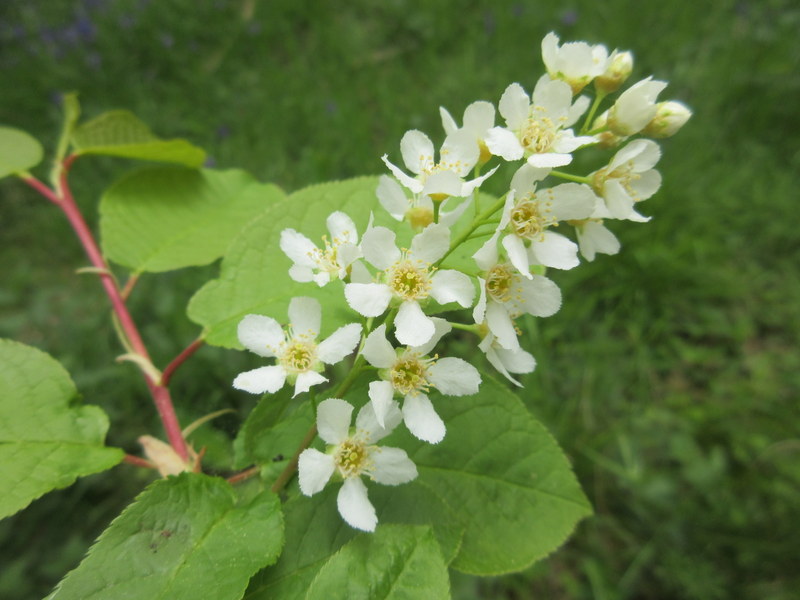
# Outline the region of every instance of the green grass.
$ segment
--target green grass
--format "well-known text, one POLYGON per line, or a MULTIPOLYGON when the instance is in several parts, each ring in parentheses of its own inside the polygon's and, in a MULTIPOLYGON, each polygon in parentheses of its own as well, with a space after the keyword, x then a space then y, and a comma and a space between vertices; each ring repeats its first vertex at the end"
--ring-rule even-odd
MULTIPOLYGON (((496 101, 507 84, 517 80, 529 89, 541 72, 538 45, 546 31, 634 51, 637 78, 650 74, 670 82, 664 97, 681 99, 696 111, 686 130, 664 143, 663 189, 642 208, 655 218, 648 225, 616 224, 623 252, 554 276, 563 289, 565 306, 555 317, 533 323, 529 344, 540 364, 520 395, 553 432, 572 460, 596 511, 557 554, 523 574, 483 581, 461 576, 452 581, 457 598, 789 599, 800 584, 794 563, 800 547, 792 528, 798 521, 800 356, 796 349, 800 325, 800 238, 796 231, 797 174, 800 170, 800 114, 797 110, 800 10, 788 0, 679 4, 642 2, 634 13, 628 2, 458 2, 255 2, 253 16, 242 18, 242 2, 142 2, 138 0, 51 3, 15 0, 0 6, 0 123, 24 128, 52 146, 59 122, 57 92, 78 89, 86 117, 110 108, 130 108, 163 136, 184 136, 207 149, 219 167, 242 167, 289 190, 329 179, 383 172, 380 155, 396 155, 404 131, 418 127, 440 140, 439 104, 458 114, 475 98, 496 101)), ((112 418, 111 442, 136 452, 136 436, 158 430, 143 388, 130 366, 113 362, 121 351, 109 326, 106 300, 93 277, 73 273, 86 262, 60 215, 18 182, 0 183, 0 265, 0 334, 40 347, 64 363, 88 401, 102 405, 112 418)), ((39 597, 76 563, 92 540, 147 480, 125 466, 47 496, 19 515, 0 523, 0 597, 39 597)), ((207 442, 219 450, 212 464, 225 465, 224 434, 232 434, 252 404, 228 387, 245 359, 242 354, 207 348, 174 381, 179 410, 185 422, 225 405, 241 412, 218 420, 207 442)), ((198 332, 182 313, 186 300, 216 269, 211 267, 144 279, 133 297, 133 308, 158 365, 168 361, 198 332)), ((131 165, 122 160, 79 160, 72 178, 80 203, 92 222, 101 190, 131 165)))

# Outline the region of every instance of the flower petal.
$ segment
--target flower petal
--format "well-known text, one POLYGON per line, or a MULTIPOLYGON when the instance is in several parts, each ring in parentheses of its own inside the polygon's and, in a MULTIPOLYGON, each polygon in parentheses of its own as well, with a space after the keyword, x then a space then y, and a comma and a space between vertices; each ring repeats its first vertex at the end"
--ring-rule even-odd
POLYGON ((434 323, 435 328, 435 332, 432 338, 425 344, 413 347, 415 351, 419 353, 422 356, 429 354, 432 349, 441 338, 452 330, 452 326, 445 319, 436 317, 431 317, 431 319, 434 323))
POLYGON ((410 206, 409 200, 398 183, 386 175, 381 175, 376 191, 376 194, 383 208, 396 220, 401 221, 410 206))
POLYGON ((506 89, 502 95, 498 106, 500 114, 505 120, 508 127, 514 130, 519 129, 522 124, 527 120, 530 107, 530 98, 520 84, 516 83, 512 83, 506 89))
POLYGON ((568 165, 572 162, 572 158, 571 154, 555 153, 541 153, 532 155, 526 160, 531 166, 542 168, 550 168, 568 165))
POLYGON ((386 284, 370 283, 351 283, 345 285, 345 296, 348 303, 351 308, 363 316, 372 317, 379 316, 385 312, 388 306, 392 296, 391 290, 386 284))
POLYGON ((564 236, 550 231, 544 231, 541 238, 542 239, 533 241, 529 248, 531 258, 535 258, 538 263, 548 267, 566 270, 574 268, 580 264, 577 256, 578 246, 573 242, 564 236))
POLYGON ((316 385, 328 381, 328 379, 316 371, 304 371, 306 372, 299 373, 295 382, 295 389, 293 397, 306 392, 314 385, 316 385))
POLYGON ((519 343, 513 322, 505 308, 496 302, 488 302, 485 317, 489 329, 495 336, 499 344, 508 349, 515 349, 519 347, 519 343))
POLYGON ((477 393, 482 379, 476 368, 462 359, 451 357, 446 357, 436 361, 429 369, 428 381, 443 394, 454 396, 470 395, 477 393))
POLYGON ((505 161, 515 161, 521 159, 524 154, 524 149, 515 134, 507 129, 500 127, 493 127, 487 134, 485 141, 487 147, 493 155, 502 157, 505 161))
POLYGON ((303 451, 299 457, 298 464, 298 477, 301 492, 306 496, 310 496, 321 491, 329 480, 335 469, 335 464, 332 456, 311 448, 303 451))
POLYGON ((339 244, 347 242, 354 244, 358 244, 358 236, 356 227, 354 222, 346 213, 339 211, 335 211, 327 218, 326 223, 328 229, 331 235, 332 242, 339 244))
POLYGON ((329 337, 317 346, 317 356, 324 364, 335 364, 354 351, 359 342, 362 330, 362 326, 356 323, 353 323, 343 326, 334 331, 329 337))
POLYGON ((540 191, 537 195, 550 202, 553 217, 560 221, 585 219, 590 217, 594 211, 597 199, 591 188, 585 184, 567 183, 540 191))
POLYGON ((260 315, 248 314, 240 321, 237 328, 237 335, 240 342, 245 348, 263 357, 275 357, 285 338, 283 330, 276 320, 270 317, 260 315))
POLYGON ((450 239, 450 232, 448 227, 440 224, 430 224, 421 232, 412 239, 410 252, 412 260, 421 260, 427 263, 433 263, 440 259, 449 249, 450 239))
POLYGON ((345 480, 337 497, 337 505, 340 515, 348 524, 357 529, 370 532, 374 531, 377 524, 377 516, 373 506, 368 499, 366 487, 359 477, 352 477, 345 480))
POLYGON ((478 277, 479 289, 479 299, 473 310, 473 318, 476 324, 481 324, 484 322, 487 305, 487 298, 485 286, 486 282, 482 277, 478 277))
POLYGON ((435 332, 435 326, 432 320, 424 313, 419 305, 417 301, 406 301, 401 304, 395 320, 395 334, 397 339, 401 344, 409 346, 418 346, 427 343, 433 336, 435 332))
MULTIPOLYGON (((557 312, 560 308, 562 299, 561 292, 557 285, 552 281, 544 276, 534 275, 531 281, 522 280, 520 284, 522 288, 522 308, 528 313, 534 316, 547 317, 557 312)), ((519 344, 510 347, 500 341, 502 346, 511 350, 515 350, 519 344)))
POLYGON ((290 302, 288 312, 290 326, 293 330, 294 338, 300 337, 310 340, 316 339, 319 334, 321 318, 321 306, 318 300, 308 297, 293 297, 290 302))
POLYGON ((318 405, 316 418, 319 437, 328 444, 335 445, 342 443, 348 437, 353 409, 351 404, 343 400, 336 398, 330 398, 323 401, 318 405))
POLYGON ((301 265, 309 267, 314 267, 317 263, 313 257, 319 250, 309 238, 293 229, 289 228, 281 232, 279 245, 282 251, 294 262, 301 265))
POLYGON ((485 138, 486 132, 494 125, 495 117, 495 108, 492 103, 485 101, 475 101, 466 107, 464 114, 463 124, 463 128, 469 132, 477 139, 481 139, 485 138))
POLYGON ((383 154, 382 160, 392 173, 400 182, 404 186, 416 194, 421 192, 423 188, 423 184, 415 178, 409 176, 388 160, 387 155, 383 154))
POLYGON ((255 369, 241 373, 235 379, 233 383, 233 387, 253 394, 274 393, 278 391, 284 385, 286 377, 286 371, 280 365, 274 365, 255 369))
POLYGON ((512 264, 524 277, 531 279, 530 267, 528 253, 522 240, 515 235, 507 235, 502 239, 502 244, 505 249, 512 264))
POLYGON ((384 227, 371 227, 365 232, 362 241, 361 246, 364 257, 370 264, 381 270, 385 270, 400 259, 401 253, 397 247, 395 242, 396 236, 394 232, 384 227))
POLYGON ((391 433, 397 426, 401 422, 402 418, 397 402, 392 402, 386 409, 383 417, 384 425, 382 426, 378 421, 372 402, 367 402, 360 410, 356 419, 356 430, 365 434, 367 443, 375 443, 391 433))
POLYGON ((458 271, 446 269, 437 271, 431 279, 431 284, 430 294, 435 300, 441 304, 446 304, 452 302, 456 302, 464 308, 471 307, 475 294, 475 289, 470 277, 458 271))
POLYGON ((396 359, 397 355, 393 347, 386 337, 386 324, 381 324, 368 335, 366 339, 361 353, 370 365, 382 369, 388 368, 392 366, 396 359))
POLYGON ((426 167, 433 165, 434 146, 428 136, 422 132, 417 130, 410 130, 405 133, 401 140, 400 145, 401 153, 405 164, 408 170, 416 174, 420 174, 426 167))
POLYGON ((378 424, 382 429, 386 429, 385 418, 393 406, 397 404, 393 401, 394 390, 390 382, 386 381, 374 381, 369 384, 368 395, 370 399, 375 418, 378 424))
POLYGON ((438 443, 443 439, 446 432, 446 428, 443 421, 436 412, 428 397, 424 393, 406 395, 403 405, 403 419, 410 432, 419 439, 433 444, 438 443))
POLYGON ((371 475, 372 479, 377 482, 386 485, 397 485, 409 482, 418 476, 417 469, 404 450, 398 448, 388 447, 382 447, 371 453, 370 457, 374 465, 371 475))
POLYGON ((445 108, 440 106, 439 110, 443 128, 446 134, 449 134, 459 128, 457 124, 449 112, 445 108))

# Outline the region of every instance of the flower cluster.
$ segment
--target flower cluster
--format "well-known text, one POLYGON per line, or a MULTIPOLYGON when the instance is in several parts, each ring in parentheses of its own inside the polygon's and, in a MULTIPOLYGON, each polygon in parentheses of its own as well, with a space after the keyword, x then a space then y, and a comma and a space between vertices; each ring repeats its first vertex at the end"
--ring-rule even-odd
POLYGON ((418 439, 433 445, 445 439, 447 428, 436 407, 442 396, 467 396, 477 393, 482 379, 476 367, 462 359, 431 353, 454 328, 474 334, 486 361, 514 385, 522 385, 515 377, 533 371, 537 361, 521 344, 521 316, 549 317, 560 309, 561 289, 547 275, 548 269, 569 270, 602 254, 617 254, 621 245, 605 223, 614 220, 647 222, 638 205, 658 191, 662 179, 655 167, 661 150, 653 139, 671 136, 690 118, 690 110, 676 101, 656 102, 667 83, 647 77, 626 89, 600 114, 601 105, 625 83, 634 68, 632 53, 579 42, 562 44, 552 32, 541 43, 546 72, 536 83, 530 95, 518 82, 507 86, 496 106, 483 100, 466 107, 461 127, 446 109, 439 109, 446 138, 437 152, 429 136, 413 129, 399 143, 404 169, 382 156, 391 176, 382 176, 375 192, 378 202, 398 224, 393 230, 370 222, 360 237, 353 219, 338 210, 327 218, 329 234, 319 245, 293 229, 283 230, 279 245, 293 263, 288 273, 294 281, 340 286, 354 320, 320 342, 321 304, 306 296, 291 299, 287 328, 267 316, 247 315, 238 326, 239 341, 246 348, 277 363, 240 374, 233 386, 252 393, 274 393, 288 381, 297 395, 328 381, 323 370, 358 350, 346 379, 317 406, 316 428, 327 449, 304 448, 299 456, 299 486, 304 495, 317 494, 333 477, 343 482, 338 497, 339 512, 350 526, 372 532, 378 518, 361 477, 394 486, 416 478, 417 469, 404 450, 376 445, 402 423, 418 439), (350 427, 353 406, 341 398, 360 375, 367 386, 354 428, 350 427), (596 170, 583 174, 558 170, 573 164, 573 153, 584 150, 594 153, 596 170), (477 191, 487 180, 504 193, 498 198, 477 191), (509 174, 506 185, 499 182, 498 172, 509 174))

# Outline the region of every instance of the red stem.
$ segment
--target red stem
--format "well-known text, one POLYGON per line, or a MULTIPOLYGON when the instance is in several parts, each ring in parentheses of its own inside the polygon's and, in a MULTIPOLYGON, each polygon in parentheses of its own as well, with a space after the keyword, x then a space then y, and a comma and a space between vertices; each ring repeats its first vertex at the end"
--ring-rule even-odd
POLYGON ((167 386, 175 370, 201 347, 204 343, 203 339, 199 338, 195 340, 174 359, 164 370, 162 374, 161 380, 162 386, 167 386))
POLYGON ((256 475, 260 472, 261 468, 257 465, 246 470, 231 476, 232 477, 227 478, 227 482, 231 484, 235 484, 250 478, 256 475))
POLYGON ((151 469, 155 469, 156 467, 154 464, 147 460, 130 454, 126 454, 123 459, 123 462, 135 466, 151 469))
MULTIPOLYGON (((97 269, 102 283, 133 351, 150 361, 149 354, 108 266, 70 191, 67 179, 67 173, 76 156, 72 155, 64 160, 57 193, 34 178, 23 179, 47 198, 61 207, 79 239, 90 261, 97 269)), ((147 374, 143 373, 171 446, 184 461, 189 461, 189 453, 171 399, 169 391, 162 382, 153 381, 147 374)))

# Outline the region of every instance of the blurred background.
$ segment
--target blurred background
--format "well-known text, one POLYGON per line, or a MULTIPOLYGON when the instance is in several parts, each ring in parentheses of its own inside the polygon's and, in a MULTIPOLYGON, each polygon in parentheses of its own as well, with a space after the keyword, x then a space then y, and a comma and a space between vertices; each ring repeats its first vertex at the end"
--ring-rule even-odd
MULTIPOLYGON (((791 599, 800 587, 800 422, 798 418, 800 301, 797 176, 800 171, 800 6, 791 0, 660 2, 631 3, 626 0, 466 1, 161 0, 4 0, 0 5, 0 123, 29 131, 52 149, 60 124, 61 93, 78 90, 86 118, 113 108, 130 108, 163 137, 183 137, 208 150, 212 167, 241 167, 290 191, 319 181, 385 172, 379 156, 397 154, 403 132, 415 127, 442 141, 438 107, 445 106, 458 118, 473 99, 497 101, 504 88, 515 80, 530 90, 542 71, 539 41, 551 29, 565 41, 583 40, 634 51, 634 81, 648 75, 671 82, 662 98, 682 100, 696 112, 682 132, 663 143, 663 189, 641 207, 653 222, 611 224, 624 245, 621 254, 552 275, 564 291, 564 308, 553 317, 533 323, 527 345, 540 362, 520 395, 567 452, 596 511, 557 553, 523 573, 492 579, 452 576, 455 598, 652 599, 791 599)), ((48 351, 69 370, 86 401, 103 407, 111 417, 110 443, 138 454, 137 436, 161 432, 143 385, 131 366, 113 362, 121 352, 110 325, 107 301, 94 277, 74 273, 87 263, 63 216, 21 182, 0 181, 0 334, 48 351)), ((92 541, 151 478, 151 474, 123 465, 34 502, 27 510, 0 523, 0 598, 40 598, 80 559, 92 541)), ((173 393, 183 423, 224 406, 238 410, 201 429, 194 445, 208 445, 207 465, 223 472, 230 464, 230 439, 255 402, 232 391, 229 383, 248 358, 242 353, 205 347, 173 378, 173 393)), ((142 278, 130 303, 157 365, 164 365, 200 333, 183 312, 190 295, 217 272, 213 266, 142 278)), ((115 158, 79 160, 71 177, 79 203, 94 226, 99 195, 132 164, 115 158)))

